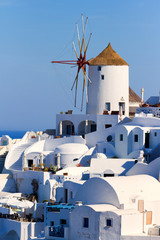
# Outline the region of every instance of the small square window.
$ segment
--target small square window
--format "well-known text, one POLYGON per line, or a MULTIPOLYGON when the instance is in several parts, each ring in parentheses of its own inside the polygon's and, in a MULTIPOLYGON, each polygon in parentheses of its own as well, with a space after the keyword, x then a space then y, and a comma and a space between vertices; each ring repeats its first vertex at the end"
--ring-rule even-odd
POLYGON ((154 136, 157 136, 157 132, 156 133, 155 131, 154 136))
POLYGON ((120 134, 120 141, 123 141, 123 134, 120 134))
POLYGON ((65 225, 67 223, 66 219, 60 219, 60 223, 61 225, 65 225))
POLYGON ((83 218, 83 227, 85 228, 89 228, 89 218, 83 218))
POLYGON ((101 79, 104 80, 104 75, 101 75, 101 79))
POLYGON ((98 71, 101 71, 101 66, 98 66, 98 71))
POLYGON ((112 227, 113 225, 113 220, 111 219, 106 219, 106 227, 112 227))
POLYGON ((105 128, 113 127, 112 126, 112 124, 105 124, 105 128))
POLYGON ((136 133, 134 136, 134 142, 138 142, 138 135, 136 133))

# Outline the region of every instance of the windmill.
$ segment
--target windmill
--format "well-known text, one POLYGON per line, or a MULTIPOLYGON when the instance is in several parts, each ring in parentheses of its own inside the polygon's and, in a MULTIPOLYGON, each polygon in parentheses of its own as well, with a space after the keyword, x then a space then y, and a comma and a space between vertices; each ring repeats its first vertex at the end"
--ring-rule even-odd
POLYGON ((78 84, 79 74, 82 69, 83 75, 83 82, 82 94, 81 109, 82 112, 83 107, 84 92, 86 91, 86 101, 88 104, 88 97, 87 90, 86 77, 91 84, 91 81, 88 76, 86 72, 86 66, 88 63, 86 59, 86 54, 89 44, 92 34, 91 32, 87 43, 86 45, 85 39, 86 25, 87 25, 88 17, 85 18, 85 20, 82 13, 82 39, 80 39, 79 29, 78 27, 78 23, 76 24, 78 40, 79 49, 79 53, 78 55, 74 41, 72 42, 74 50, 77 60, 68 60, 56 61, 52 61, 52 63, 67 64, 77 67, 77 71, 76 76, 72 85, 71 90, 75 89, 75 96, 74 105, 76 108, 77 102, 77 94, 78 84))

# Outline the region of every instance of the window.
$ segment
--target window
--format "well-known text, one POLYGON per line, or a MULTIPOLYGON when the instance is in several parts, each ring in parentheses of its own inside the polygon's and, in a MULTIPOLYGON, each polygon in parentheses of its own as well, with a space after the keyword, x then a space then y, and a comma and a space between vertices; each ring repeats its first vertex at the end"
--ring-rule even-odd
POLYGON ((122 111, 125 111, 125 103, 123 102, 119 102, 119 110, 122 106, 122 111))
POLYGON ((101 80, 104 80, 104 75, 101 75, 101 80))
POLYGON ((114 177, 114 174, 110 174, 104 173, 104 175, 102 176, 107 177, 114 177))
POLYGON ((65 225, 67 223, 66 219, 60 219, 60 223, 61 225, 65 225))
POLYGON ((120 141, 123 141, 123 134, 120 134, 120 141))
POLYGON ((134 136, 134 142, 138 142, 138 135, 136 133, 134 136))
POLYGON ((33 160, 32 159, 28 159, 28 167, 32 167, 33 163, 33 160))
POLYGON ((103 153, 106 154, 106 148, 103 148, 103 153))
POLYGON ((105 109, 108 111, 110 111, 110 102, 106 102, 105 105, 105 109))
POLYGON ((105 128, 113 127, 112 126, 112 124, 105 124, 105 128))
POLYGON ((157 132, 156 133, 155 131, 154 136, 157 136, 157 132))
POLYGON ((54 226, 54 221, 51 221, 50 224, 50 226, 54 226))
POLYGON ((96 127, 97 129, 96 124, 91 124, 90 131, 92 132, 96 131, 96 127))
POLYGON ((83 218, 83 227, 85 228, 89 228, 89 218, 83 218))
POLYGON ((73 199, 73 193, 74 192, 70 191, 70 198, 73 199))
POLYGON ((113 220, 111 219, 106 219, 106 227, 112 227, 113 225, 113 220))
POLYGON ((75 161, 79 160, 80 159, 76 158, 74 159, 72 160, 75 161))
POLYGON ((107 136, 107 140, 106 138, 107 142, 111 142, 112 140, 112 136, 111 135, 107 136))
POLYGON ((98 71, 101 71, 101 66, 98 66, 98 71))

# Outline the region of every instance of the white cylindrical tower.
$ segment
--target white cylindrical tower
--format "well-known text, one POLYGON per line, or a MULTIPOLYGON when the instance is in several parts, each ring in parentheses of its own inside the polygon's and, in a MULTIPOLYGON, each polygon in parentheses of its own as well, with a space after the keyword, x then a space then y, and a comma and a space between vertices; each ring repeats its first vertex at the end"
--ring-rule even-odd
POLYGON ((92 59, 88 61, 89 67, 89 71, 88 75, 92 83, 88 82, 88 102, 86 110, 86 114, 103 114, 105 110, 114 114, 118 113, 122 107, 123 115, 128 116, 129 114, 129 66, 112 48, 110 42, 108 47, 100 53, 97 57, 92 59))

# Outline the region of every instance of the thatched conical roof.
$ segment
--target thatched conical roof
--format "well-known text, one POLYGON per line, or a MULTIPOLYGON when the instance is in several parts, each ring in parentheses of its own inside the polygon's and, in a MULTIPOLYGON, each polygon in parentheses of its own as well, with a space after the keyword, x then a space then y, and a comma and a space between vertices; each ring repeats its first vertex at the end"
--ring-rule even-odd
POLYGON ((141 98, 129 87, 129 102, 141 102, 141 98))
POLYGON ((109 45, 96 57, 89 60, 88 63, 90 65, 128 65, 128 63, 124 60, 115 52, 111 46, 110 42, 109 45))

